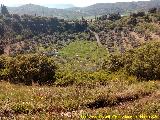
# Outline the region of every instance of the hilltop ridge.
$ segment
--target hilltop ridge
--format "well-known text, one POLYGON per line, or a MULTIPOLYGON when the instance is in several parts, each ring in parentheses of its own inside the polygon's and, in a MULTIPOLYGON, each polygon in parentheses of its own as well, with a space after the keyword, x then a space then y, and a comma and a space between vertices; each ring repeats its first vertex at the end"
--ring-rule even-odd
POLYGON ((103 15, 111 13, 115 13, 119 12, 120 14, 127 15, 131 12, 142 11, 146 11, 151 8, 160 6, 160 1, 158 0, 153 0, 149 1, 145 1, 131 2, 126 2, 108 3, 99 3, 85 7, 75 7, 71 5, 68 5, 71 7, 64 9, 62 9, 50 8, 55 6, 47 7, 31 4, 24 5, 17 7, 8 7, 8 9, 10 12, 11 13, 22 15, 23 14, 35 15, 36 14, 40 16, 50 17, 52 16, 60 18, 69 19, 78 19, 82 17, 92 17, 100 15, 103 15))

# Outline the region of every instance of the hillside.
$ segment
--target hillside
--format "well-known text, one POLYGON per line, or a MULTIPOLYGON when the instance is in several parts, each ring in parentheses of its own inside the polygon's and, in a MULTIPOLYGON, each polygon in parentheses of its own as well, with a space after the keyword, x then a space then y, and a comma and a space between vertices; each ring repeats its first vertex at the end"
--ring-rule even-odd
POLYGON ((84 7, 75 7, 71 5, 65 5, 69 7, 70 8, 66 8, 64 4, 64 6, 60 5, 57 5, 56 7, 52 5, 48 5, 49 7, 49 8, 42 6, 31 4, 24 5, 17 7, 8 7, 9 12, 13 14, 17 14, 21 15, 25 14, 41 16, 50 17, 55 17, 67 19, 79 19, 83 16, 84 17, 90 17, 94 18, 94 16, 105 15, 105 14, 114 13, 118 13, 118 12, 123 15, 127 15, 131 12, 141 11, 140 10, 146 11, 150 8, 156 7, 160 6, 160 1, 158 0, 150 0, 152 1, 148 1, 130 2, 126 2, 108 3, 98 3, 90 6, 84 7), (59 6, 61 7, 58 7, 59 6), (57 8, 59 9, 56 9, 57 8), (65 8, 67 9, 64 9, 65 8))
POLYGON ((78 11, 82 13, 87 14, 91 16, 99 15, 103 15, 111 13, 115 13, 119 12, 121 14, 127 14, 131 12, 135 12, 140 10, 144 10, 144 11, 149 9, 150 8, 156 7, 160 6, 160 1, 158 0, 152 0, 150 1, 146 1, 130 2, 125 2, 109 3, 98 3, 87 7, 79 8, 70 8, 67 10, 74 11, 78 11))
POLYGON ((51 6, 54 8, 50 8, 38 5, 30 4, 25 4, 27 5, 23 5, 18 7, 8 7, 9 12, 13 14, 17 14, 21 15, 26 14, 30 15, 34 15, 36 14, 38 16, 53 17, 63 18, 68 19, 73 19, 77 18, 78 15, 78 17, 85 16, 87 15, 85 14, 83 14, 79 12, 73 11, 67 11, 63 9, 57 9, 53 7, 55 6, 51 6))
POLYGON ((124 52, 129 49, 135 48, 149 41, 155 40, 159 39, 160 32, 159 21, 159 8, 148 11, 149 13, 140 12, 132 14, 128 16, 121 17, 120 14, 115 14, 105 15, 95 18, 97 19, 85 20, 82 16, 82 20, 77 20, 71 21, 62 19, 52 18, 24 15, 20 16, 16 15, 12 15, 9 20, 5 17, 1 18, 1 41, 0 39, 1 44, 4 48, 5 53, 9 54, 10 53, 22 52, 23 54, 26 50, 34 52, 37 45, 48 46, 55 44, 60 48, 71 42, 75 40, 82 40, 97 41, 98 45, 103 45, 111 52, 115 52, 118 48, 118 51, 124 52), (18 49, 13 49, 18 45, 22 46, 16 48, 18 49), (22 49, 26 49, 25 51, 22 49))

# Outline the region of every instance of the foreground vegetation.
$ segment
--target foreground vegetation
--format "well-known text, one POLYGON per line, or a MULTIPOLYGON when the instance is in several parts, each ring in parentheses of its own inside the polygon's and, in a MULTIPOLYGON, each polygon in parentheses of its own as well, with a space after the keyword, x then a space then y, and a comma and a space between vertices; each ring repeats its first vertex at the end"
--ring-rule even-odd
POLYGON ((0 56, 0 75, 1 79, 8 80, 13 83, 23 83, 27 85, 31 85, 33 83, 37 83, 41 85, 46 83, 53 84, 62 85, 62 82, 64 85, 71 84, 81 84, 87 81, 96 83, 97 80, 102 82, 102 84, 106 84, 108 79, 116 74, 120 74, 120 75, 128 77, 132 76, 136 79, 141 81, 156 80, 160 79, 160 42, 150 42, 138 48, 130 50, 123 54, 118 52, 110 54, 107 50, 103 47, 98 46, 96 42, 84 41, 77 41, 73 42, 59 51, 59 56, 49 56, 42 54, 24 54, 16 56, 6 56, 4 55, 0 56))
POLYGON ((0 92, 1 90, 0 99, 0 117, 6 119, 68 119, 66 120, 75 119, 90 118, 95 119, 110 115, 111 119, 115 119, 116 116, 120 118, 129 116, 136 120, 139 119, 144 118, 148 120, 155 118, 159 119, 160 108, 159 110, 160 104, 160 95, 159 68, 160 62, 159 58, 160 52, 159 48, 160 42, 151 42, 137 49, 130 50, 124 54, 118 52, 113 54, 108 53, 106 49, 98 46, 96 42, 82 41, 76 41, 60 50, 58 56, 51 57, 39 54, 30 54, 15 56, 0 56, 0 66, 1 64, 0 73, 1 79, 4 79, 0 83, 0 92), (25 86, 24 84, 29 85, 31 86, 25 86), (10 84, 12 83, 19 83, 17 84, 10 84))
MULTIPOLYGON (((127 82, 123 82, 119 80, 115 80, 111 82, 106 86, 98 85, 93 87, 85 86, 74 86, 76 85, 65 87, 54 87, 42 86, 44 87, 36 86, 31 86, 15 85, 5 82, 0 82, 0 92, 1 90, 0 99, 1 99, 0 104, 0 114, 1 118, 8 119, 51 119, 66 119, 68 120, 73 119, 78 120, 76 119, 81 119, 82 116, 100 116, 115 115, 119 116, 120 115, 125 116, 123 115, 130 116, 138 116, 138 118, 143 115, 146 116, 153 116, 151 117, 158 116, 159 118, 160 106, 159 102, 160 96, 160 84, 158 81, 154 82, 153 81, 145 82, 139 82, 127 84, 127 82)), ((146 120, 150 120, 147 117, 146 120)), ((114 117, 111 119, 115 119, 114 117)))

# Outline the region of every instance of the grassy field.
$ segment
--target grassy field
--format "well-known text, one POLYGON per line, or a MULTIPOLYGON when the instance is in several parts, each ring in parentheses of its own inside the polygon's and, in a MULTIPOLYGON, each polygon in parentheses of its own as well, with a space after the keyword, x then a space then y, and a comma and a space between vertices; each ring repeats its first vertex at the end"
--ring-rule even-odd
POLYGON ((46 86, 36 86, 38 85, 28 86, 11 84, 7 82, 0 82, 0 115, 1 119, 6 119, 29 120, 27 119, 35 120, 39 119, 46 120, 60 119, 69 120, 73 119, 74 120, 82 119, 86 118, 91 119, 106 117, 112 117, 109 119, 115 119, 115 117, 120 117, 116 119, 122 119, 123 116, 127 119, 131 119, 126 117, 134 117, 132 119, 137 120, 141 118, 148 120, 152 119, 157 117, 158 120, 160 111, 160 81, 136 82, 132 83, 122 82, 117 79, 111 82, 105 86, 99 85, 89 86, 76 86, 74 85, 66 87, 58 87, 54 86, 50 87, 46 86))

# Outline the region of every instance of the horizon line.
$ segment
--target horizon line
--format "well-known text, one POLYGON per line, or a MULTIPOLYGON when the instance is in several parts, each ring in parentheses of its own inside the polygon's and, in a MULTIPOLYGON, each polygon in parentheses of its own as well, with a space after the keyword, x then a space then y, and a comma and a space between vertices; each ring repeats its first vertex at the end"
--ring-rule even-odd
MULTIPOLYGON (((148 2, 153 0, 135 0, 131 1, 129 2, 129 1, 115 2, 109 2, 103 3, 105 2, 99 3, 98 2, 90 5, 82 6, 78 6, 71 3, 62 3, 48 4, 42 4, 44 5, 40 4, 29 3, 25 4, 21 4, 7 5, 4 4, 5 6, 10 7, 19 7, 25 5, 29 5, 29 4, 42 6, 43 7, 54 8, 56 7, 52 7, 50 6, 59 5, 73 5, 73 7, 80 7, 81 8, 91 6, 97 4, 111 4, 115 3, 113 4, 120 3, 125 3, 139 2, 148 2)), ((70 8, 72 8, 71 6, 70 8)))

